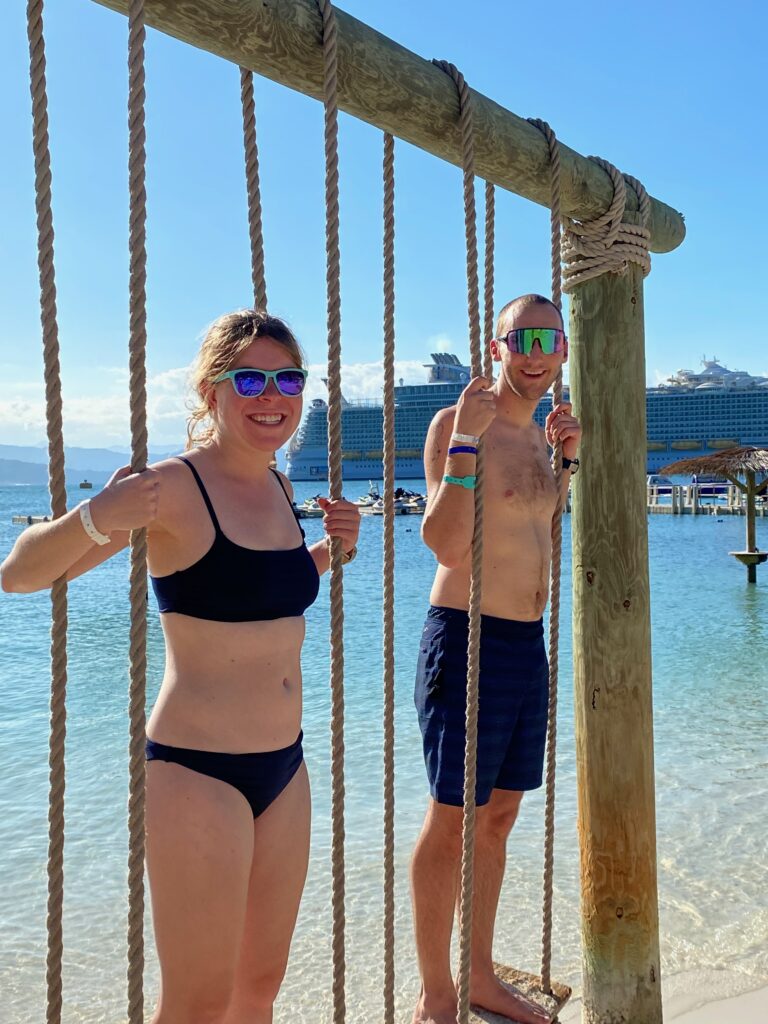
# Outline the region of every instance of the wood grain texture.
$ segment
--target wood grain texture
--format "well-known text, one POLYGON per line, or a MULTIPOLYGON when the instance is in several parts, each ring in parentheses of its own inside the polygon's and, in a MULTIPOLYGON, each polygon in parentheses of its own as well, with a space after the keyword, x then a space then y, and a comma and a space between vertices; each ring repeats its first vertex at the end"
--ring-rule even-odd
POLYGON ((571 298, 571 392, 584 432, 573 502, 574 668, 577 770, 581 858, 584 1024, 661 1024, 656 862, 651 671, 650 603, 648 565, 645 462, 646 414, 642 276, 636 266, 621 276, 609 274, 575 288, 571 298))
MULTIPOLYGON (((457 93, 454 84, 442 70, 341 10, 337 10, 339 66, 339 101, 341 109, 460 167, 461 159, 457 93)), ((315 0, 146 0, 146 20, 152 27, 315 98, 321 98, 323 72, 321 42, 321 21, 315 0)), ((549 206, 549 158, 547 144, 539 130, 480 93, 474 93, 475 155, 476 175, 544 206, 549 206)), ((613 194, 609 176, 601 168, 561 143, 563 214, 582 219, 597 217, 608 208, 613 194)), ((651 200, 651 250, 669 252, 682 242, 686 232, 681 214, 659 200, 651 200)), ((124 14, 128 0, 94 0, 124 14)), ((628 211, 637 209, 635 190, 628 189, 628 211)))
MULTIPOLYGON (((550 1016, 550 1021, 554 1023, 571 996, 571 988, 557 982, 552 982, 552 994, 546 993, 542 989, 540 976, 494 962, 495 973, 505 986, 515 990, 522 995, 530 1002, 545 1010, 550 1016)), ((472 1007, 469 1018, 470 1024, 509 1024, 510 1019, 495 1013, 476 1007, 472 1007)))

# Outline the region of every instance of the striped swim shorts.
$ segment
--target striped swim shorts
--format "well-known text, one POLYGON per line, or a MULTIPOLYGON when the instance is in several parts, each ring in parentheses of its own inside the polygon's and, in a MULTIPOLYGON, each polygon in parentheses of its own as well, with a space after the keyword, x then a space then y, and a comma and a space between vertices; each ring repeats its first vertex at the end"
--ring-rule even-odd
MULTIPOLYGON (((541 787, 546 736, 548 701, 548 669, 542 621, 524 622, 483 615, 481 619, 478 743, 476 805, 487 804, 494 789, 526 791, 541 787)), ((467 611, 433 606, 429 610, 420 643, 414 698, 423 740, 424 756, 432 798, 439 803, 461 806, 463 802, 468 621, 467 611)))

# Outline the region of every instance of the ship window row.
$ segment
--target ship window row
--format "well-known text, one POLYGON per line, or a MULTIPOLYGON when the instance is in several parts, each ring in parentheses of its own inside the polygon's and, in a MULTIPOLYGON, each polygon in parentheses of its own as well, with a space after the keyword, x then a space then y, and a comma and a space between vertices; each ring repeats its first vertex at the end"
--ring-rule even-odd
POLYGON ((745 407, 722 405, 712 409, 692 408, 686 410, 674 409, 664 409, 652 408, 648 409, 648 415, 663 418, 673 418, 681 416, 710 416, 726 413, 731 415, 735 413, 739 415, 768 415, 768 403, 761 406, 745 407))
POLYGON ((667 432, 673 432, 677 430, 701 429, 708 430, 715 428, 721 429, 727 426, 731 429, 740 429, 746 425, 768 428, 768 421, 764 418, 756 418, 744 417, 737 420, 716 419, 700 420, 689 419, 682 421, 678 421, 667 424, 648 420, 647 428, 667 432))
POLYGON ((715 418, 726 417, 731 418, 736 417, 740 419, 746 417, 756 419, 768 419, 768 406, 763 409, 738 410, 730 409, 719 409, 708 412, 704 410, 690 410, 683 416, 680 411, 674 412, 648 411, 648 418, 668 422, 684 419, 687 423, 694 419, 710 421, 715 418))
POLYGON ((761 406, 747 407, 723 405, 711 409, 697 408, 691 408, 686 410, 649 408, 648 415, 667 419, 673 419, 677 417, 703 416, 710 417, 720 414, 736 415, 768 415, 768 403, 761 406))
POLYGON ((747 402, 723 401, 716 403, 702 403, 690 404, 682 407, 674 403, 662 405, 654 403, 648 405, 649 413, 683 414, 688 415, 698 413, 711 414, 720 410, 757 411, 768 409, 768 396, 765 396, 762 402, 747 402))
POLYGON ((768 423, 768 417, 764 414, 746 414, 738 416, 714 416, 704 417, 700 416, 663 418, 661 417, 648 417, 648 422, 670 425, 675 425, 678 423, 699 423, 708 424, 716 422, 742 422, 746 421, 755 422, 764 422, 768 423))

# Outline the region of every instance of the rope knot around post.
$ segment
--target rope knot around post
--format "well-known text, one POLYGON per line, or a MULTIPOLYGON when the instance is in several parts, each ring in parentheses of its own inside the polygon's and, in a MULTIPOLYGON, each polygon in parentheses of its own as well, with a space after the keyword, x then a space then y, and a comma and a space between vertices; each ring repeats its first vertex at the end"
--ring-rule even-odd
POLYGON ((650 202, 647 192, 639 180, 629 175, 624 175, 613 165, 600 157, 589 157, 611 176, 614 191, 612 203, 606 212, 594 220, 586 222, 563 218, 564 234, 562 252, 564 264, 564 290, 569 293, 576 285, 607 273, 624 274, 630 263, 638 264, 646 277, 652 267, 649 253, 650 233, 648 226, 650 214, 650 202), (625 222, 626 195, 628 186, 634 190, 638 198, 639 224, 625 222))

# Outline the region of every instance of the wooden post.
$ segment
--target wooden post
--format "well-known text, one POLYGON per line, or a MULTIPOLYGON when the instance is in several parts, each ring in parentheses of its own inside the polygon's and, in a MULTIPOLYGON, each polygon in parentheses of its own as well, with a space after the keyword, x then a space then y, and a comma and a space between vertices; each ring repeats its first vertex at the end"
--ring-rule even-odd
MULTIPOLYGON (((756 475, 754 471, 747 471, 746 476, 746 552, 756 552, 756 519, 755 515, 756 501, 756 475)), ((747 564, 748 583, 757 583, 757 562, 747 564)))
POLYGON ((571 393, 584 430, 580 472, 574 479, 573 532, 575 718, 581 864, 584 1024, 659 1024, 662 1020, 659 956, 652 715, 650 609, 645 490, 646 399, 642 275, 632 266, 624 276, 606 275, 577 287, 571 295, 571 393))

